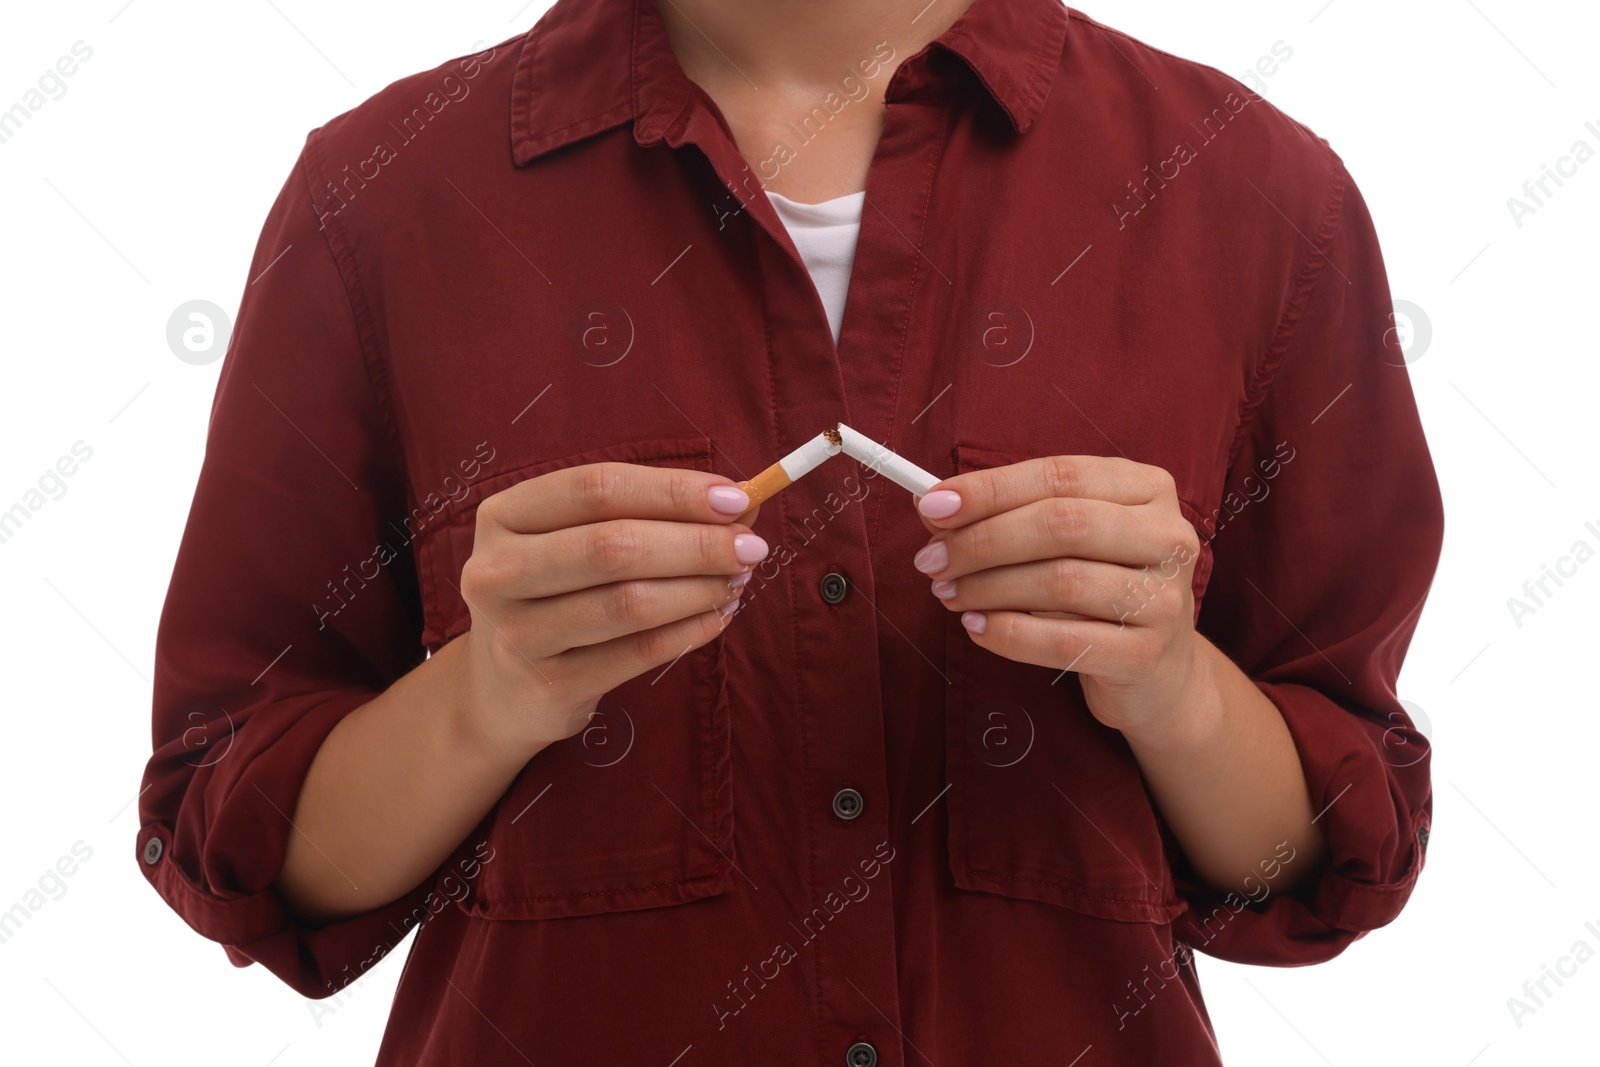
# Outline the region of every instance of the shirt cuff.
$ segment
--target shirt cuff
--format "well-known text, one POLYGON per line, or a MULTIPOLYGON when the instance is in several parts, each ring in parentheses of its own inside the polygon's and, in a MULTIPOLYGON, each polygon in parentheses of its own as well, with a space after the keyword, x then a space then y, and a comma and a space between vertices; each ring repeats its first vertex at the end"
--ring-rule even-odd
POLYGON ((1401 717, 1387 723, 1369 713, 1352 713, 1319 691, 1299 684, 1256 682, 1279 709, 1296 744, 1317 822, 1327 844, 1327 859, 1321 870, 1288 891, 1278 888, 1298 860, 1287 845, 1242 881, 1239 889, 1222 893, 1204 884, 1186 865, 1174 874, 1188 911, 1174 920, 1174 937, 1209 955, 1238 963, 1285 966, 1312 964, 1332 958, 1369 931, 1394 921, 1410 897, 1423 864, 1431 817, 1431 794, 1428 788, 1429 750, 1402 738, 1401 717))
MULTIPOLYGON (((292 829, 290 818, 309 767, 323 741, 342 718, 373 698, 365 691, 318 703, 273 738, 245 739, 252 727, 265 724, 258 714, 230 740, 242 750, 222 756, 218 765, 236 761, 237 776, 227 780, 216 765, 203 786, 190 782, 171 818, 145 818, 137 839, 138 862, 146 878, 174 911, 197 933, 224 946, 231 961, 241 968, 257 961, 305 997, 329 997, 357 979, 392 950, 438 906, 432 877, 398 900, 358 916, 318 926, 296 920, 274 888, 292 829)), ((165 775, 153 768, 151 792, 158 791, 165 775)), ((279 717, 294 717, 290 708, 279 708, 279 717)))

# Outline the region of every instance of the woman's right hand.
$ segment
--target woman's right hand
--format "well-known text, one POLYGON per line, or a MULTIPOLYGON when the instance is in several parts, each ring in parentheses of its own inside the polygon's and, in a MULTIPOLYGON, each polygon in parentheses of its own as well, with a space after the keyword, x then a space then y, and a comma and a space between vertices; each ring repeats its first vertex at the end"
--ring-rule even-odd
POLYGON ((462 678, 460 708, 471 731, 497 750, 527 759, 545 746, 583 731, 603 694, 647 670, 663 667, 717 637, 733 616, 754 565, 766 557, 769 546, 738 518, 754 522, 747 495, 726 478, 698 471, 601 462, 568 468, 525 481, 485 499, 478 508, 473 553, 462 570, 460 588, 473 620, 456 659, 462 678))

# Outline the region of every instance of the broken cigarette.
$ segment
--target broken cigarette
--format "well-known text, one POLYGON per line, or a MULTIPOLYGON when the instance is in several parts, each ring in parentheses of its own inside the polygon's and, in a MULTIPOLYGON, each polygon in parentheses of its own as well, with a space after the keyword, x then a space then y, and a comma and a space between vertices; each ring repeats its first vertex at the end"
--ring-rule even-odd
POLYGON ((749 495, 751 507, 757 506, 815 469, 828 459, 842 451, 837 431, 827 429, 751 479, 738 485, 749 495))
POLYGON ((841 423, 837 428, 844 453, 884 475, 916 496, 923 496, 942 480, 884 446, 841 423))
POLYGON ((815 469, 829 458, 842 452, 887 477, 916 496, 925 495, 940 479, 879 443, 841 423, 824 431, 748 481, 738 484, 749 495, 752 508, 757 506, 815 469))

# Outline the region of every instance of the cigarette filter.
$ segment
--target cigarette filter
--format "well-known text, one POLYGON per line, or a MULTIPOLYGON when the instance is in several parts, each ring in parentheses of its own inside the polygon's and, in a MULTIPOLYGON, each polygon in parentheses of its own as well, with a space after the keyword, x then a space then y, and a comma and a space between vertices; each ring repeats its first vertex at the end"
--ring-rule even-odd
POLYGON ((821 433, 740 486, 749 495, 752 507, 757 506, 819 466, 826 460, 842 450, 837 434, 830 430, 821 433))
POLYGON ((842 451, 872 469, 876 470, 917 496, 926 495, 941 479, 926 471, 877 442, 841 423, 836 427, 842 443, 842 451))

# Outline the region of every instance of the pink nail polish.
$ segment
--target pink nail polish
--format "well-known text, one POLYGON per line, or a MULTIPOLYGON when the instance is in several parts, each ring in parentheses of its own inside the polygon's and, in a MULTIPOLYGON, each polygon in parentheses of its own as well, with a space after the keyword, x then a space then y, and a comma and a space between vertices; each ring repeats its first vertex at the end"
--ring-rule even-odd
POLYGON ((935 573, 946 568, 949 562, 949 553, 944 541, 935 541, 927 545, 917 553, 914 559, 914 564, 917 569, 927 574, 935 573))
POLYGON ((752 534, 741 534, 735 536, 734 543, 735 556, 740 563, 753 564, 765 559, 769 551, 768 545, 763 538, 752 534))
POLYGON ((749 583, 753 575, 753 571, 745 571, 733 576, 730 580, 730 586, 734 589, 741 589, 749 583))
POLYGON ((958 493, 948 490, 937 490, 922 497, 918 507, 921 514, 932 519, 943 519, 954 515, 961 507, 961 498, 958 493))
POLYGON ((931 582, 931 587, 933 595, 942 600, 948 600, 953 598, 956 593, 956 584, 954 581, 945 580, 931 582))
POLYGON ((986 614, 979 612, 969 611, 962 614, 961 619, 962 625, 970 632, 974 634, 981 634, 985 632, 987 624, 986 614))
POLYGON ((747 493, 740 489, 730 486, 714 486, 707 490, 708 502, 713 511, 725 515, 741 515, 750 508, 750 501, 747 493))
POLYGON ((742 604, 742 599, 737 598, 717 608, 718 613, 724 617, 728 617, 738 610, 742 604))

